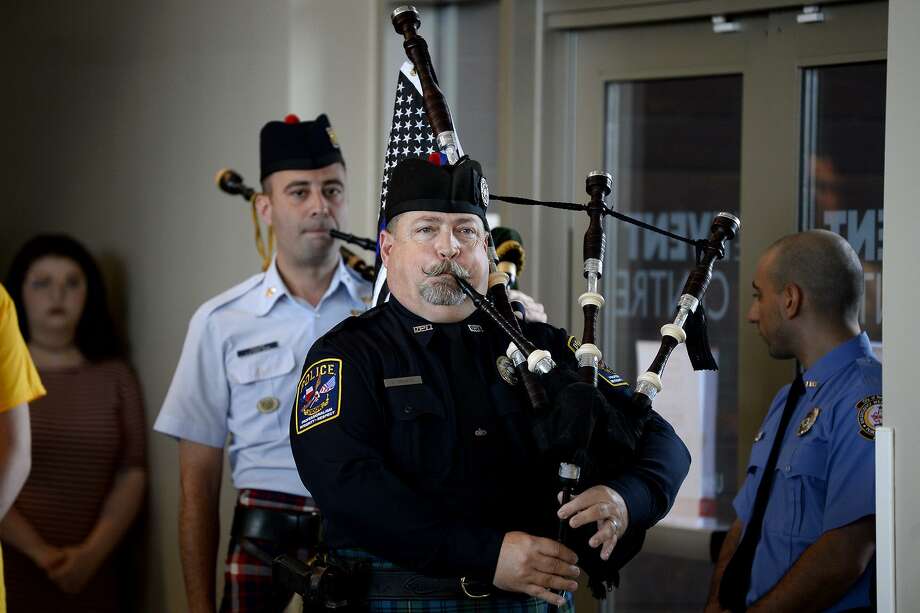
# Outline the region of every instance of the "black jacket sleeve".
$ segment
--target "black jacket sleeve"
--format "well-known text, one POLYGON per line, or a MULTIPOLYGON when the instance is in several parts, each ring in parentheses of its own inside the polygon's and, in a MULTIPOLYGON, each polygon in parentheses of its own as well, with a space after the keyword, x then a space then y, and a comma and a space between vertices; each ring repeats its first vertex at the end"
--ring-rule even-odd
POLYGON ((644 530, 653 526, 667 514, 674 502, 678 491, 688 473, 691 459, 689 451, 668 422, 652 410, 639 445, 634 462, 606 483, 623 497, 629 511, 630 525, 644 530))
POLYGON ((501 532, 465 521, 454 510, 445 508, 451 501, 434 499, 410 487, 393 469, 386 450, 386 424, 376 392, 376 386, 359 351, 337 346, 321 338, 312 348, 305 363, 304 374, 322 360, 341 360, 338 376, 339 411, 336 417, 312 424, 304 418, 302 403, 304 376, 301 381, 293 409, 291 428, 291 446, 300 476, 325 516, 331 535, 347 535, 347 541, 400 566, 430 575, 469 576, 491 582, 504 536, 501 532))

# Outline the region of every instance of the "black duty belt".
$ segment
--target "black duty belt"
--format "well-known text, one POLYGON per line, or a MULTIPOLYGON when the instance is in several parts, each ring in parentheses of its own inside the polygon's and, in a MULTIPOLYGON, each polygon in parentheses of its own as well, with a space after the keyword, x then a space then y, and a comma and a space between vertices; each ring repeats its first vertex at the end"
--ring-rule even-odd
POLYGON ((499 591, 491 585, 481 581, 465 578, 442 578, 425 576, 411 571, 375 569, 370 572, 368 598, 374 600, 420 600, 443 599, 473 599, 488 598, 498 591, 503 597, 512 595, 499 591))
POLYGON ((315 546, 319 541, 321 518, 317 512, 298 513, 294 512, 259 508, 237 506, 234 515, 231 534, 235 537, 240 538, 260 539, 277 543, 289 543, 307 547, 315 546))

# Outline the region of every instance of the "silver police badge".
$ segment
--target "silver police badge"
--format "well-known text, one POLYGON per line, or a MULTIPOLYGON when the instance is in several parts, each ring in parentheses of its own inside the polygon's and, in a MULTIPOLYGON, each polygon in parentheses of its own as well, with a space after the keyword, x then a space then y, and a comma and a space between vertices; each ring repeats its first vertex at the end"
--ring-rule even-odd
POLYGON ((490 198, 489 188, 486 179, 483 177, 481 177, 480 182, 480 189, 482 201, 484 207, 488 207, 490 198))
POLYGON ((506 356, 499 356, 496 361, 497 370, 504 381, 510 385, 515 385, 518 381, 518 376, 516 372, 512 361, 506 356))

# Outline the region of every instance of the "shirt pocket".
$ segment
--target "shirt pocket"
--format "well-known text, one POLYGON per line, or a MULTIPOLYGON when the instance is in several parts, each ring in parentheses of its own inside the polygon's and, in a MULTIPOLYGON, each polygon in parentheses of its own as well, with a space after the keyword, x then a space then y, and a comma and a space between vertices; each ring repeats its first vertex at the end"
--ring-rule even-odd
POLYGON ((798 446, 784 470, 787 474, 786 485, 789 492, 789 516, 792 520, 791 534, 801 536, 817 538, 822 532, 827 485, 826 481, 828 446, 825 441, 814 441, 807 443, 803 443, 798 446))
POLYGON ((770 445, 768 445, 766 440, 762 439, 753 444, 747 470, 749 477, 757 477, 759 481, 767 462, 770 450, 770 445))
POLYGON ((236 438, 258 441, 276 440, 288 432, 290 412, 297 381, 295 372, 296 362, 292 349, 285 347, 280 347, 272 350, 242 357, 233 356, 226 365, 231 392, 231 430, 236 438))
POLYGON ((455 443, 451 427, 446 418, 443 402, 425 385, 415 384, 385 389, 386 407, 390 423, 390 449, 397 467, 403 474, 424 479, 445 477, 450 468, 452 452, 455 443))

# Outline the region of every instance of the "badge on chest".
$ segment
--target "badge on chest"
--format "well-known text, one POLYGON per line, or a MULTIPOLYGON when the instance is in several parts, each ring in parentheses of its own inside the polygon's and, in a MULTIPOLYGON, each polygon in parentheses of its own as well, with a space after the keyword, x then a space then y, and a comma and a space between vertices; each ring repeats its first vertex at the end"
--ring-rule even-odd
POLYGON ((260 399, 257 403, 257 408, 260 413, 271 413, 277 410, 280 406, 280 402, 278 398, 273 396, 269 396, 260 399))
POLYGON ((805 436, 811 430, 821 413, 821 409, 818 407, 814 407, 799 424, 797 434, 800 437, 805 436))

